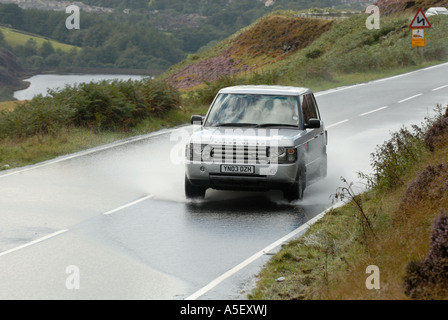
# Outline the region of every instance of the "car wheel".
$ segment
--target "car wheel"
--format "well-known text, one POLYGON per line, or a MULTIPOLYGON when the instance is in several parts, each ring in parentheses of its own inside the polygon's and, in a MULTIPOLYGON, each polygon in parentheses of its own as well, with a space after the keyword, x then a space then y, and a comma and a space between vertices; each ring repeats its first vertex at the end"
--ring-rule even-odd
POLYGON ((191 183, 187 177, 185 177, 185 194, 187 199, 203 199, 205 196, 206 188, 202 187, 195 186, 191 184, 191 183))
POLYGON ((296 201, 299 200, 299 201, 303 200, 305 186, 304 179, 302 175, 299 175, 299 176, 294 184, 290 187, 283 191, 285 199, 286 199, 290 202, 296 201))

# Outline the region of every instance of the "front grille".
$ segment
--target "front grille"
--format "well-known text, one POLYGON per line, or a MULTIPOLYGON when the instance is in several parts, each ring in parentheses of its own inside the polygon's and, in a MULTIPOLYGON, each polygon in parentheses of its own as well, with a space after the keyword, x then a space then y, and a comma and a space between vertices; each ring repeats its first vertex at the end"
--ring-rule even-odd
POLYGON ((215 146, 210 146, 208 150, 204 149, 205 156, 209 156, 211 161, 215 163, 220 163, 231 164, 235 163, 242 164, 269 164, 269 148, 265 146, 232 145, 213 145, 215 146))

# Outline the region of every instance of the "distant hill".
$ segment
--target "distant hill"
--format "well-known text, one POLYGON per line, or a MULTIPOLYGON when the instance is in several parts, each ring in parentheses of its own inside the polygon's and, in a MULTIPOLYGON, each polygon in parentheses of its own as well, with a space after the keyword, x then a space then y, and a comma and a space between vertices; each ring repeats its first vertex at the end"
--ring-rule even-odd
POLYGON ((79 1, 74 3, 69 1, 61 0, 0 0, 0 4, 17 4, 20 8, 25 9, 33 9, 53 11, 65 11, 66 7, 70 5, 75 4, 79 6, 81 10, 86 12, 105 13, 112 13, 114 9, 106 7, 90 6, 83 3, 79 1))

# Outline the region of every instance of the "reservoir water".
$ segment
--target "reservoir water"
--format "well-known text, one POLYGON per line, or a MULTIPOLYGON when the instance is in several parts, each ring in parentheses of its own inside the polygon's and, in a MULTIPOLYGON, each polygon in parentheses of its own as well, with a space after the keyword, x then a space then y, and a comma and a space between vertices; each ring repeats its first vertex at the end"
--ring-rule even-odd
POLYGON ((30 86, 26 89, 14 92, 14 97, 18 100, 31 100, 35 95, 42 94, 43 96, 47 95, 47 90, 50 89, 56 90, 57 89, 63 89, 67 85, 73 85, 82 83, 97 82, 104 80, 112 80, 116 79, 125 81, 130 79, 135 80, 140 80, 146 77, 144 76, 133 75, 89 74, 68 74, 64 75, 37 75, 23 81, 30 82, 30 86))

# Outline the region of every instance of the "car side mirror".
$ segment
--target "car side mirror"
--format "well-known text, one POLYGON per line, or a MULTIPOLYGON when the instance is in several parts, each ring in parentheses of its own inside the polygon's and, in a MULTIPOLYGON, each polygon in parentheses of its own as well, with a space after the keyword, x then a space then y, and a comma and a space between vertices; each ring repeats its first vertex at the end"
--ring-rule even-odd
POLYGON ((191 124, 196 124, 196 125, 200 123, 202 126, 203 120, 203 116, 201 115, 193 115, 190 120, 191 124))
POLYGON ((306 129, 317 129, 321 127, 321 121, 317 119, 310 119, 306 125, 305 126, 306 129))

